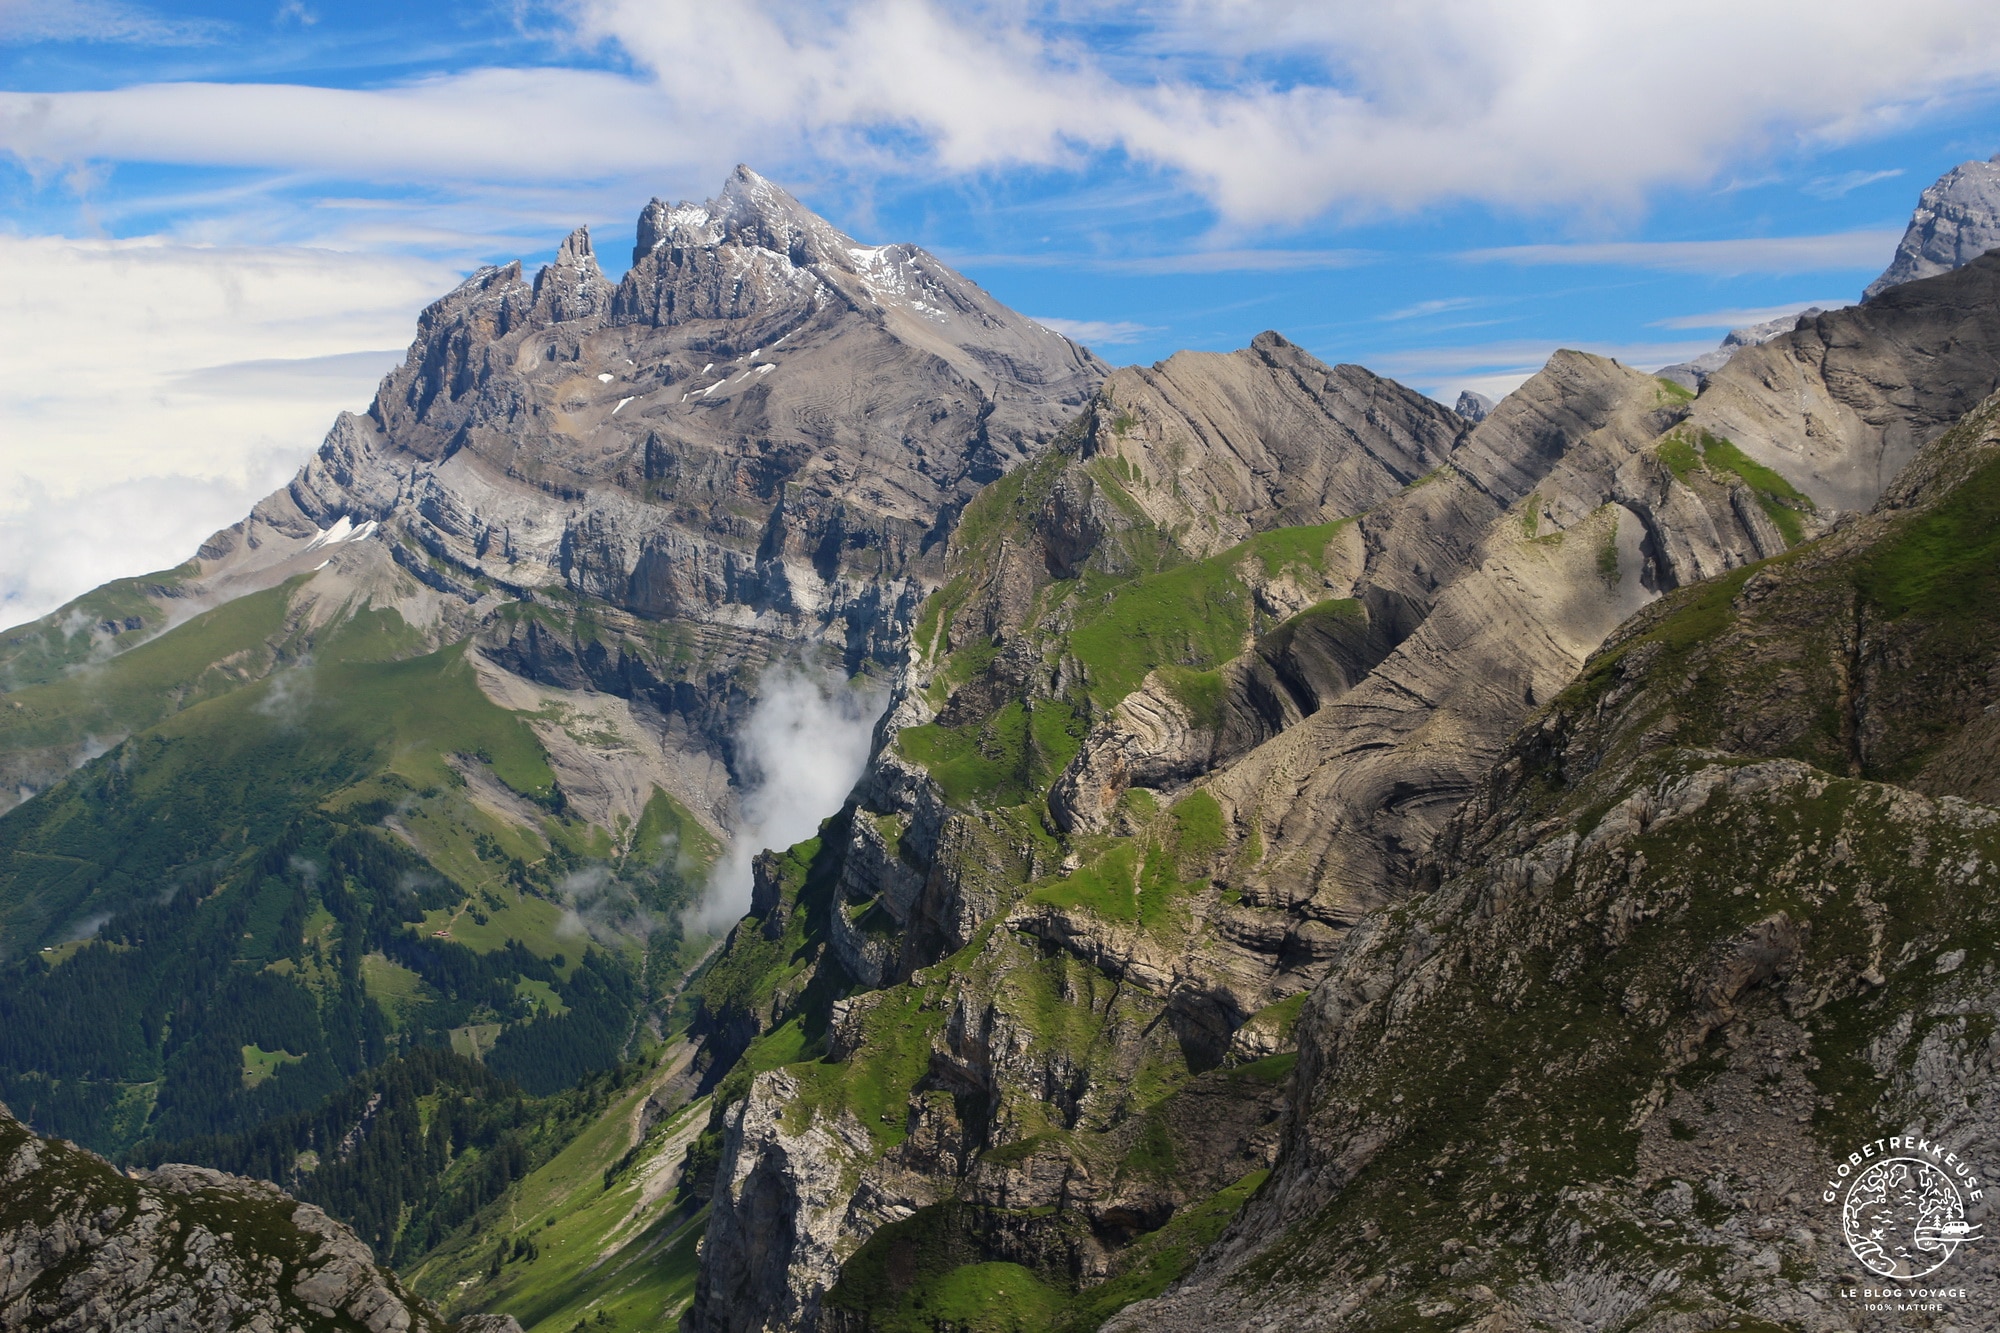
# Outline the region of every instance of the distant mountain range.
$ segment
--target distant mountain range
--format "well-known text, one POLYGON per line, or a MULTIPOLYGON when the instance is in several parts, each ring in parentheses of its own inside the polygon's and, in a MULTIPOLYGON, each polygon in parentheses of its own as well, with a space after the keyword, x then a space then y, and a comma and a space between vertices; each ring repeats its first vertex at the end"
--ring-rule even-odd
MULTIPOLYGON (((1445 406, 1356 366, 1326 366, 1281 336, 1122 370, 1010 310, 915 246, 862 246, 744 167, 713 201, 646 206, 627 275, 610 283, 579 230, 539 274, 486 268, 431 307, 367 414, 342 416, 300 475, 178 569, 106 586, 0 642, 0 1096, 26 1124, 148 1171, 172 1160, 275 1182, 315 1207, 187 1167, 127 1178, 0 1118, 0 1257, 118 1207, 182 1220, 218 1246, 191 1329, 269 1320, 406 1329, 504 1314, 534 1333, 681 1327, 691 1330, 1844 1327, 1840 1288, 1865 1277, 1817 1183, 1857 1142, 1914 1127, 1983 1162, 2000 1154, 1990 928, 2000 892, 1993 533, 2000 530, 2000 256, 1959 256, 1978 226, 1970 165, 1927 193, 1905 248, 1945 270, 1877 285, 1863 304, 1746 330, 1677 377, 1566 350, 1506 399, 1445 406), (816 763, 811 733, 760 760, 745 737, 761 702, 798 679, 871 682, 887 700, 860 783, 810 840, 756 857, 748 911, 717 939, 692 911, 767 762, 816 763), (307 1301, 312 1240, 347 1255, 323 1208, 404 1275, 348 1265, 342 1301, 307 1301), (60 1168, 77 1202, 33 1213, 23 1183, 60 1168)), ((18 1298, 0 1266, 0 1328, 97 1327, 41 1259, 18 1298)), ((81 1251, 119 1311, 136 1298, 105 1265, 139 1223, 121 1212, 81 1251)), ((1951 1282, 1990 1283, 2000 1259, 1965 1245, 1951 1282)))

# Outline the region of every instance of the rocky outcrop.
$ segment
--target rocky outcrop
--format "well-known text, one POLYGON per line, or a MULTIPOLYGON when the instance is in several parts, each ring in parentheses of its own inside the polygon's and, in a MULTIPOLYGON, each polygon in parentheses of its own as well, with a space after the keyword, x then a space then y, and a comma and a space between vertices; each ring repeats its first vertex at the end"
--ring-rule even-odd
POLYGON ((1454 411, 1459 415, 1476 424, 1486 418, 1496 405, 1495 400, 1473 390, 1462 390, 1454 406, 1454 411))
POLYGON ((1864 300, 1872 300, 1895 285, 1940 274, 1965 265, 2000 244, 2000 154, 1988 161, 1969 161, 1952 169, 1923 192, 1890 265, 1864 292, 1864 300))
MULTIPOLYGON (((1302 1016, 1291 1134, 1271 1181, 1184 1286, 1111 1321, 1120 1330, 1386 1327, 1417 1312, 1464 1327, 1607 1326, 1652 1330, 1753 1319, 1813 1331, 1876 1326, 1839 1293, 1893 1277, 1847 1246, 1837 1197, 1851 1153, 1877 1153, 1888 1135, 1982 1178, 2000 1150, 2000 1050, 1983 1018, 2000 997, 1988 950, 2000 869, 1991 665, 2000 634, 1989 602, 1966 599, 1988 576, 1966 564, 1928 562, 1940 534, 1990 522, 2000 451, 2000 399, 1923 451, 1874 512, 1783 561, 1687 589, 1633 620, 1513 744, 1434 846, 1420 899, 1353 932, 1302 1016)), ((1978 1246, 1921 1254, 1956 1328, 2000 1327, 1981 1291, 2000 1265, 1978 1246)))
MULTIPOLYGON (((730 1108, 714 1216, 704 1248, 715 1256, 704 1264, 695 1300, 685 1325, 737 1333, 807 1327, 816 1322, 821 1298, 837 1277, 839 1262, 858 1245, 855 1222, 848 1217, 852 1202, 851 1175, 870 1147, 868 1132, 851 1118, 794 1131, 785 1124, 785 1107, 800 1091, 791 1077, 780 1071, 761 1076, 745 1099, 730 1108)), ((912 1211, 906 1207, 897 1214, 872 1218, 862 1234, 912 1211)))
POLYGON ((1741 348, 1760 345, 1795 330, 1801 320, 1809 320, 1824 312, 1816 306, 1758 323, 1730 330, 1716 348, 1689 361, 1663 367, 1656 372, 1658 377, 1672 381, 1694 393, 1703 388, 1709 375, 1724 366, 1741 348))
POLYGON ((244 1328, 261 1330, 362 1329, 372 1333, 519 1333, 511 1317, 485 1317, 450 1326, 376 1262, 365 1244, 315 1206, 300 1204, 275 1186, 193 1166, 173 1165, 126 1175, 94 1155, 61 1140, 40 1139, 0 1107, 0 1329, 60 1333, 199 1333, 244 1328))
POLYGON ((1976 258, 1950 273, 1896 285, 1859 306, 1824 313, 1785 336, 1740 351, 1710 377, 1689 415, 1690 426, 1730 440, 1757 462, 1774 469, 1826 510, 1865 511, 1922 446, 1983 400, 2000 382, 2000 256, 1976 258))

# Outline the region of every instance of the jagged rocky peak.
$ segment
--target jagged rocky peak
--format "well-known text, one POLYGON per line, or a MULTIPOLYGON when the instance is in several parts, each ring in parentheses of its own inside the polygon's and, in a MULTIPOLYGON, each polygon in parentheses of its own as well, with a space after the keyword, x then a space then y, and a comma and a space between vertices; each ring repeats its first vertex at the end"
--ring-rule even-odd
POLYGON ((869 584, 910 574, 970 492, 1025 459, 1086 401, 1107 368, 1084 349, 1016 314, 915 246, 861 247, 749 168, 739 168, 716 198, 700 204, 651 202, 639 218, 637 263, 615 286, 599 269, 587 228, 573 231, 530 287, 517 264, 481 270, 423 313, 416 340, 365 416, 343 416, 299 478, 252 516, 285 544, 219 536, 211 550, 268 567, 274 546, 290 555, 342 518, 409 525, 427 556, 411 573, 464 594, 484 579, 499 595, 560 584, 650 615, 707 615, 726 603, 821 626, 842 611, 844 574, 869 584))
MULTIPOLYGON (((722 826, 729 810, 728 738, 753 700, 745 685, 773 657, 823 657, 849 673, 900 663, 912 615, 940 573, 946 536, 978 488, 1031 459, 1088 403, 1109 368, 1087 350, 1014 312, 915 245, 861 246, 746 167, 705 204, 649 204, 639 220, 640 259, 615 283, 601 271, 588 229, 573 230, 530 282, 518 263, 482 268, 423 312, 404 362, 384 378, 367 413, 340 415, 312 460, 240 523, 213 536, 176 585, 177 613, 302 579, 289 599, 305 624, 316 629, 370 607, 395 612, 433 647, 476 639, 494 697, 526 701, 538 691, 591 689, 630 700, 647 773, 610 774, 579 751, 564 790, 625 791, 597 811, 608 819, 658 784, 722 826)), ((67 770, 68 752, 48 757, 31 786, 67 770)), ((555 731, 548 742, 564 755, 577 748, 555 731)))
POLYGON ((856 244, 807 208, 785 190, 743 165, 738 165, 717 197, 701 204, 652 199, 640 215, 633 259, 635 265, 663 246, 709 246, 723 244, 758 247, 788 256, 798 265, 839 261, 842 251, 856 244))
POLYGON ((533 286, 534 311, 531 317, 535 323, 553 324, 600 315, 608 306, 615 288, 602 273, 596 261, 587 227, 580 226, 568 235, 559 246, 555 262, 538 271, 533 286))
POLYGON ((1454 408, 1457 414, 1476 424, 1484 420, 1496 406, 1496 400, 1470 389, 1461 390, 1454 408))
POLYGON ((1863 292, 1866 301, 1899 284, 1943 273, 1964 265, 2000 244, 2000 153, 1986 161, 1970 161, 1953 168, 1922 193, 1890 266, 1863 292))

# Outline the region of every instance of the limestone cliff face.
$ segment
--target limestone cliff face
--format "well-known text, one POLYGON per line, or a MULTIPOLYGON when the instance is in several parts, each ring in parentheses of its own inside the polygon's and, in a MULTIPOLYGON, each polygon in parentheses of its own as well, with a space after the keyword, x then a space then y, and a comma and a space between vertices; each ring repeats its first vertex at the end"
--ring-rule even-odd
POLYGON ((1969 161, 1954 168, 1924 190, 1889 267, 1865 290, 1864 299, 1871 300, 1898 284, 1947 272, 1970 262, 2000 244, 2000 154, 1988 161, 1969 161))
MULTIPOLYGON (((1874 511, 1790 557, 1689 588, 1631 621, 1529 727, 1437 840, 1418 900, 1353 932, 1302 1016, 1290 1132, 1272 1180, 1185 1285, 1112 1321, 1117 1329, 1389 1328, 1419 1317, 1458 1327, 1586 1326, 1663 1329, 1751 1320, 1810 1330, 1877 1326, 1838 1290, 1884 1284, 1844 1242, 1839 1207, 1822 1196, 1848 1154, 1889 1135, 1917 1135, 1983 1178, 2000 1152, 2000 1051, 1986 1017, 2000 997, 1991 936, 2000 865, 1993 730, 1995 627, 1986 566, 1937 545, 1944 533, 1991 532, 2000 462, 2000 399, 1921 452, 1874 511)), ((1929 1282, 1975 1293, 1946 1305, 1954 1327, 2000 1326, 1983 1292, 2000 1266, 1988 1251, 1963 1246, 1929 1282)))
MULTIPOLYGON (((741 1308, 744 1226, 720 1193, 692 1328, 865 1327, 922 1310, 984 1263, 1028 1268, 1079 1328, 1167 1284, 1165 1252, 1254 1185, 1271 1149, 1242 1132, 1234 1155, 1198 1151, 1189 1106, 1241 1131, 1266 1122, 1244 1071, 1282 1069, 1299 1052, 1284 1160, 1331 1162, 1265 1188, 1291 1200, 1242 1244, 1288 1256, 1282 1236, 1397 1124, 1388 1073, 1345 1094, 1337 1124, 1320 1111, 1332 1056, 1312 1044, 1344 968, 1421 968, 1432 946, 1402 933, 1406 901, 1465 868, 1463 821, 1491 814, 1491 774, 1517 762, 1519 726, 1569 690, 1599 647, 1663 595, 1729 580, 1780 555, 1794 569, 1907 459, 2000 376, 1984 260, 1741 351, 1699 395, 1601 359, 1566 352, 1476 425, 1352 369, 1319 367, 1269 335, 1245 352, 1117 373, 1051 453, 969 505, 857 800, 770 892, 761 931, 807 967, 750 1018, 749 1029, 801 1025, 809 1082, 758 1081, 766 1122, 833 1133, 847 1115, 897 1128, 853 1160, 850 1192, 817 1206, 814 1244, 760 1244, 756 1262, 786 1274, 786 1310, 741 1308), (1139 1211, 1094 1205, 1165 1160, 1200 1163, 1139 1211), (1060 1197, 1027 1205, 995 1163, 1067 1181, 1060 1197)), ((1510 931, 1567 944, 1602 906, 1567 904, 1494 924, 1465 896, 1484 954, 1513 959, 1510 931)), ((1559 836, 1510 805, 1491 836, 1529 838, 1492 874, 1535 883, 1559 836)), ((1229 1271, 1171 1317, 1256 1320, 1231 1303, 1288 1261, 1229 1271)), ((722 1179, 781 1173, 789 1148, 718 1126, 722 1179)), ((1453 981, 1464 1024, 1542 974, 1453 981)), ((1495 1038, 1464 1033, 1526 1097, 1538 1075, 1506 1072, 1512 1028, 1495 1038)), ((1267 1311, 1281 1325, 1327 1319, 1325 1286, 1267 1311)), ((1890 688, 1862 656, 1847 667, 1851 700, 1890 688)), ((777 1037, 748 1041, 748 1068, 782 1063, 777 1037)), ((722 1032, 746 1014, 718 987, 710 1020, 722 1032)), ((1862 706, 1854 734, 1889 736, 1916 722, 1871 723, 1862 706)), ((1841 698, 1815 677, 1782 698, 1841 698)), ((1656 726, 1709 714, 1693 699, 1656 726)), ((1375 1004, 1388 981, 1354 981, 1375 1004)))
MULTIPOLYGON (((453 1327, 401 1286, 349 1229, 270 1185, 188 1165, 126 1175, 98 1157, 63 1141, 38 1138, 0 1107, 0 1329, 60 1333, 207 1333, 236 1328, 265 1331, 364 1330, 368 1333, 444 1333, 453 1327)), ((520 1333, 512 1318, 474 1319, 455 1326, 456 1333, 520 1333)))
POLYGON ((1996 353, 2000 338, 2000 255, 1972 259, 1954 271, 1893 286, 1861 306, 1823 313, 1793 332, 1740 352, 1709 378, 1691 415, 1691 424, 1733 441, 1753 459, 1781 473, 1824 508, 1865 511, 1924 444, 1980 402, 1998 385, 1996 353))
MULTIPOLYGON (((405 362, 385 378, 368 413, 342 415, 299 475, 148 596, 171 618, 295 578, 294 621, 310 634, 371 607, 392 610, 436 645, 475 640, 489 694, 531 712, 550 699, 600 714, 617 759, 544 727, 567 789, 601 793, 586 813, 608 825, 620 814, 634 820, 657 784, 721 830, 730 816, 731 736, 773 656, 803 656, 847 674, 898 665, 916 607, 941 576, 945 535, 971 494, 1032 456, 1085 402, 1106 370, 1088 351, 1012 312, 915 245, 862 246, 744 167, 712 201, 646 206, 632 268, 615 284, 599 268, 588 233, 578 230, 531 281, 517 264, 482 270, 424 312, 405 362)), ((61 775, 89 741, 80 734, 66 747, 0 761, 8 801, 61 775)))

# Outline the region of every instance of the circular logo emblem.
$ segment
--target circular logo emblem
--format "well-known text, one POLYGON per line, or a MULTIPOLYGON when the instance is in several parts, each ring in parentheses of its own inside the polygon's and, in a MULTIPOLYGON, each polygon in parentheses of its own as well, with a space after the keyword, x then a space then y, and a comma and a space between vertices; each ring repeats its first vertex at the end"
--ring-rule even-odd
POLYGON ((1848 1186, 1842 1208, 1843 1231, 1851 1251, 1869 1270, 1887 1279, 1904 1280, 1924 1277, 1949 1261, 1960 1245, 1977 1238, 1977 1229, 1967 1222, 1962 1194, 1944 1167, 1915 1157, 1878 1158, 1856 1173, 1848 1186))

